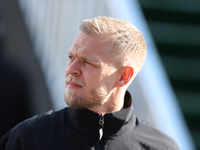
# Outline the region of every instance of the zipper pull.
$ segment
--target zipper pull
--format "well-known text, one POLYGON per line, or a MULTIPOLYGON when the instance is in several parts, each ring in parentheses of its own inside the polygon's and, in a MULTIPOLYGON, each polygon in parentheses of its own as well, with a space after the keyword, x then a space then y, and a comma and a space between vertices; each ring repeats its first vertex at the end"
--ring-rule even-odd
POLYGON ((99 133, 100 137, 99 135, 99 140, 98 143, 100 141, 103 135, 104 119, 104 115, 102 114, 100 114, 99 125, 99 133))

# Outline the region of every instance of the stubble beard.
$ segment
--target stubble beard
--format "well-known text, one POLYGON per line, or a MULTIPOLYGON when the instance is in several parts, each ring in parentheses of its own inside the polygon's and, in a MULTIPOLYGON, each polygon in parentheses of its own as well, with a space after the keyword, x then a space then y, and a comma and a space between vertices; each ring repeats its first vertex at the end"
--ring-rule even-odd
POLYGON ((67 104, 69 106, 76 109, 80 109, 83 108, 88 109, 92 108, 96 106, 103 105, 106 101, 107 103, 107 99, 102 94, 97 92, 98 91, 91 90, 91 95, 93 96, 89 97, 84 94, 83 95, 78 93, 75 93, 77 92, 71 89, 66 89, 65 94, 65 101, 67 104))
MULTIPOLYGON (((101 87, 97 87, 91 90, 90 91, 89 96, 90 94, 90 97, 86 95, 86 92, 83 86, 82 92, 80 92, 80 93, 72 89, 70 89, 66 87, 64 96, 66 104, 71 107, 76 109, 80 109, 84 108, 87 109, 94 108, 94 107, 102 105, 108 101, 107 90, 102 85, 101 87)), ((73 77, 69 78, 72 79, 72 78, 73 77)))

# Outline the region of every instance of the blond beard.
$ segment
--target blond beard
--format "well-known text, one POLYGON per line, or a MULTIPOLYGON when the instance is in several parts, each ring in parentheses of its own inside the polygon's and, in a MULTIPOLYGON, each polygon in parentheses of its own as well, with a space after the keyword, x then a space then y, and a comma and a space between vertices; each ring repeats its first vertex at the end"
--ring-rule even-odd
POLYGON ((94 91, 91 91, 92 95, 92 98, 90 98, 84 95, 76 94, 75 91, 71 90, 72 89, 67 89, 65 92, 65 101, 67 104, 69 106, 76 109, 84 108, 88 109, 92 108, 96 106, 103 105, 106 101, 107 103, 107 99, 102 95, 96 93, 98 92, 94 91))
MULTIPOLYGON (((83 88, 83 92, 84 94, 79 93, 71 89, 69 89, 66 87, 64 98, 65 98, 65 103, 66 101, 67 105, 73 108, 78 109, 84 108, 88 109, 92 108, 96 106, 102 105, 108 101, 109 97, 107 93, 108 92, 107 89, 101 86, 101 87, 94 88, 94 89, 90 91, 91 98, 84 93, 86 93, 84 87, 81 88, 83 88), (98 90, 98 91, 96 90, 97 88, 98 90)), ((69 75, 66 79, 68 82, 71 81, 79 83, 82 85, 80 81, 76 80, 74 77, 70 76, 69 75)))

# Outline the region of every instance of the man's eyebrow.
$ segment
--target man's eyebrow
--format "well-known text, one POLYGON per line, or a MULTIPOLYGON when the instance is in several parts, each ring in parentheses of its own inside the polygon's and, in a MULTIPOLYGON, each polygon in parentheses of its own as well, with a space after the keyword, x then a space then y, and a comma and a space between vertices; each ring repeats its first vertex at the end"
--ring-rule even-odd
POLYGON ((82 56, 81 58, 85 60, 87 60, 92 63, 94 63, 94 65, 100 65, 101 63, 96 60, 91 58, 92 57, 86 56, 82 56))
POLYGON ((69 49, 68 53, 68 57, 74 57, 74 55, 69 49))
MULTIPOLYGON (((94 64, 95 65, 99 66, 101 63, 94 59, 93 59, 86 55, 82 56, 79 58, 90 62, 94 64)), ((68 52, 68 56, 73 55, 71 51, 69 50, 68 52)))

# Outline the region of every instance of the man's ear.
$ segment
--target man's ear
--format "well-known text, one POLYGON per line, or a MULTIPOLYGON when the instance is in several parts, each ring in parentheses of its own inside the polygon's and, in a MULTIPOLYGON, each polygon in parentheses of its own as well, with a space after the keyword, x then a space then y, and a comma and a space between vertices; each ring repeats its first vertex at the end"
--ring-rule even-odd
POLYGON ((119 72, 121 72, 121 76, 120 76, 118 81, 117 82, 116 87, 121 87, 127 85, 132 78, 134 73, 134 70, 132 66, 126 66, 120 69, 122 70, 119 72))

